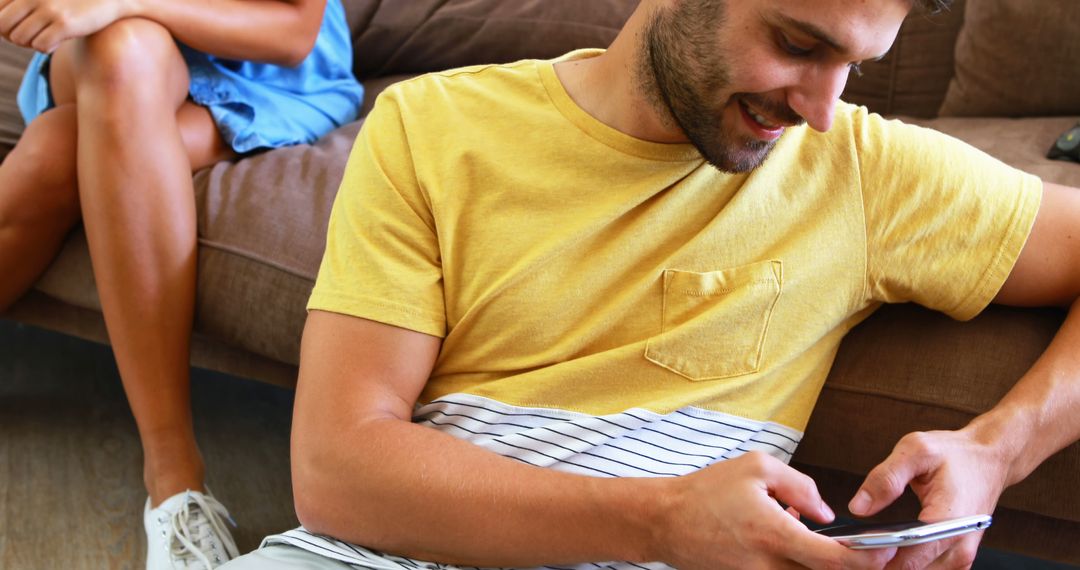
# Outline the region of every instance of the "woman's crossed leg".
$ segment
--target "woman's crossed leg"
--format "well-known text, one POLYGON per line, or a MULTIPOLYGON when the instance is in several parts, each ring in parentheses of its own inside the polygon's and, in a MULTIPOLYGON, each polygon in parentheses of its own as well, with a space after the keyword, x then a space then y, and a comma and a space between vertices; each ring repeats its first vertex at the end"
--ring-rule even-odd
MULTIPOLYGON (((57 253, 67 232, 83 219, 106 326, 144 449, 144 480, 152 505, 195 513, 197 525, 217 527, 224 509, 210 497, 185 491, 204 492, 204 466, 195 441, 189 395, 189 346, 194 310, 196 278, 196 220, 191 171, 234 155, 220 136, 207 110, 188 101, 188 69, 168 29, 148 20, 123 19, 88 37, 65 41, 51 59, 50 80, 55 107, 33 121, 14 150, 0 167, 0 273, 14 277, 0 285, 0 307, 8 306, 28 289, 57 253)), ((160 512, 148 513, 148 532, 157 533, 156 519, 169 518, 160 512)), ((150 559, 155 555, 152 536, 150 559)))

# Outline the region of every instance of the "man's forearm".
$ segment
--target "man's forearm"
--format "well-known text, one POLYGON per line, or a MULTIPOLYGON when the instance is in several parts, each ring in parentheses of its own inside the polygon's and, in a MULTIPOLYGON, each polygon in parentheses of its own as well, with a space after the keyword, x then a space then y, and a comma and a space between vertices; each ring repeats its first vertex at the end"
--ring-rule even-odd
POLYGON ((655 514, 663 510, 665 482, 658 479, 606 479, 574 475, 531 466, 493 453, 440 432, 393 418, 365 420, 352 433, 331 435, 332 440, 356 442, 350 445, 331 446, 318 434, 294 435, 293 458, 297 513, 305 528, 383 551, 440 562, 484 566, 529 566, 599 560, 646 561, 654 557, 652 530, 660 526, 655 514))
POLYGON ((655 489, 671 485, 670 480, 590 478, 534 467, 494 453, 430 428, 411 423, 415 402, 427 382, 441 346, 441 339, 382 323, 316 310, 310 313, 303 336, 292 435, 293 486, 298 516, 307 529, 387 552, 448 563, 484 566, 523 566, 592 560, 642 560, 662 557, 651 550, 653 528, 663 525, 664 494, 655 489))
POLYGON ((980 440, 994 445, 999 449, 1008 468, 1005 484, 1011 485, 1025 478, 1045 459, 1080 438, 1080 359, 1080 300, 1072 304, 1064 322, 1049 346, 1028 372, 993 409, 977 417, 967 428, 980 440))

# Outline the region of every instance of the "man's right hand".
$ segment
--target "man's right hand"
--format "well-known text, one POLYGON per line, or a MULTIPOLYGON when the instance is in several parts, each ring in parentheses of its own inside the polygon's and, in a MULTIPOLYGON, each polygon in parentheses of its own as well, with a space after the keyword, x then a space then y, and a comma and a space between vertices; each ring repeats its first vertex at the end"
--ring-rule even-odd
POLYGON ((663 561, 681 570, 695 570, 777 568, 883 568, 895 554, 895 549, 851 550, 831 539, 812 532, 797 519, 799 512, 820 523, 832 522, 834 514, 822 500, 812 479, 769 455, 753 452, 738 458, 718 463, 693 474, 669 480, 674 489, 666 512, 670 513, 658 542, 667 550, 661 553, 663 561), (781 503, 791 506, 786 511, 781 503))

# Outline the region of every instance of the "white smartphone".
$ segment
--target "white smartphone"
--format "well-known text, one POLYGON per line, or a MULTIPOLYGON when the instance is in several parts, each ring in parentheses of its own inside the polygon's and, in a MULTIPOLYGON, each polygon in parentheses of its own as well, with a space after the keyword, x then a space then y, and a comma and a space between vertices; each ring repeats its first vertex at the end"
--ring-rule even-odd
POLYGON ((951 537, 970 532, 985 530, 991 525, 992 519, 990 515, 975 515, 931 523, 919 521, 911 521, 899 523, 860 523, 828 527, 815 531, 825 536, 828 536, 853 549, 867 549, 909 546, 951 537))

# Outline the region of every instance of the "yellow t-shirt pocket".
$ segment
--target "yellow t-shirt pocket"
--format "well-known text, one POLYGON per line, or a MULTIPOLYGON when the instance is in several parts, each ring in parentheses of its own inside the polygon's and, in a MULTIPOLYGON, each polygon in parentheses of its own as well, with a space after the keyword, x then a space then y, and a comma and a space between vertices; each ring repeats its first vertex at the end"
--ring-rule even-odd
POLYGON ((720 379, 756 372, 761 364, 763 347, 772 313, 782 290, 782 263, 776 259, 723 270, 702 273, 670 269, 663 272, 662 331, 646 343, 645 359, 695 381, 720 379))

